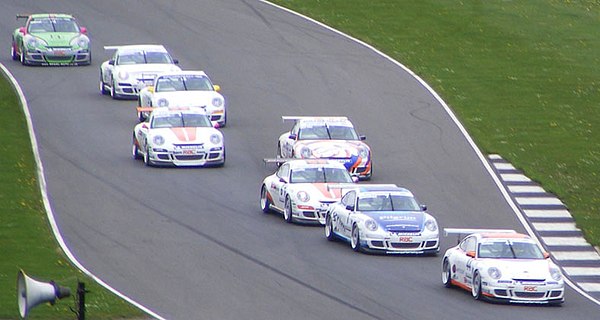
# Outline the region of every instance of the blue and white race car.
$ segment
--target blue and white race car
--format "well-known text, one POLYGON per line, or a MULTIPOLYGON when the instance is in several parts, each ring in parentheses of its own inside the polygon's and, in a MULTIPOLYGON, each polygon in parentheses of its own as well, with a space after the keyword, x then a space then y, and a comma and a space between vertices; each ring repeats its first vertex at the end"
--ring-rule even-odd
POLYGON ((354 188, 348 189, 339 202, 330 205, 326 213, 325 230, 325 235, 328 240, 332 241, 339 238, 349 242, 353 250, 357 251, 376 252, 395 254, 437 254, 439 250, 439 236, 437 220, 426 212, 426 206, 420 205, 409 190, 395 185, 371 184, 369 185, 358 185, 354 188))
POLYGON ((543 251, 535 240, 526 235, 517 233, 513 230, 477 229, 465 229, 445 228, 445 235, 456 234, 465 237, 455 246, 446 251, 442 260, 442 283, 449 288, 455 286, 471 292, 473 297, 478 300, 484 299, 514 303, 527 303, 560 304, 564 302, 564 279, 559 267, 549 258, 549 254, 543 251))

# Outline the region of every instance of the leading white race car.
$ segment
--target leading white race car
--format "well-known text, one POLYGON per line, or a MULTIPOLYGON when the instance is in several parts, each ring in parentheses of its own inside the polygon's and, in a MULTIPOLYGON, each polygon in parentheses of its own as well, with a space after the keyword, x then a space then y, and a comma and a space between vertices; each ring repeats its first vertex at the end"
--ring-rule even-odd
POLYGON ((201 107, 209 114, 213 123, 218 123, 220 127, 225 127, 227 119, 225 101, 224 97, 219 93, 220 89, 220 85, 214 85, 204 71, 177 71, 175 72, 168 72, 161 74, 154 79, 151 85, 141 90, 139 95, 138 106, 138 116, 142 121, 147 115, 148 108, 173 106, 176 107, 201 107))
POLYGON ((260 196, 260 205, 263 212, 268 213, 274 211, 282 213, 286 222, 290 223, 294 221, 325 223, 324 214, 329 204, 339 200, 341 193, 341 188, 352 185, 357 179, 351 177, 343 165, 335 161, 312 159, 290 159, 286 161, 281 159, 265 159, 265 162, 272 162, 285 161, 275 173, 265 178, 262 184, 260 196))
POLYGON ((126 98, 137 98, 140 89, 152 82, 156 75, 162 72, 181 70, 177 65, 178 61, 172 58, 163 45, 125 45, 123 46, 105 46, 105 50, 115 50, 114 54, 109 60, 102 63, 100 67, 100 90, 103 95, 110 94, 113 99, 126 98))
POLYGON ((448 288, 455 286, 470 291, 475 299, 485 299, 515 303, 534 303, 559 304, 564 302, 564 283, 563 276, 559 268, 540 247, 533 239, 526 235, 517 233, 513 230, 475 229, 463 229, 445 228, 445 235, 453 234, 466 235, 458 245, 447 250, 442 260, 442 282, 448 288))
POLYGON ((202 108, 165 108, 155 108, 145 122, 140 123, 135 126, 133 133, 132 151, 134 159, 143 159, 145 164, 149 166, 158 165, 192 166, 224 166, 226 155, 223 135, 218 129, 214 128, 208 116, 202 108))
POLYGON ((439 250, 439 238, 437 221, 434 217, 425 212, 426 206, 419 204, 409 190, 395 185, 377 184, 358 185, 344 193, 340 201, 330 205, 326 213, 325 232, 326 238, 331 241, 340 238, 350 243, 351 247, 355 251, 378 252, 392 254, 437 254, 439 250))
POLYGON ((343 164, 351 174, 357 176, 362 180, 369 180, 372 175, 372 164, 371 151, 368 145, 363 142, 367 137, 357 134, 352 123, 345 117, 290 116, 282 116, 283 121, 295 121, 291 130, 282 134, 278 139, 277 156, 284 158, 316 158, 336 160, 343 164))

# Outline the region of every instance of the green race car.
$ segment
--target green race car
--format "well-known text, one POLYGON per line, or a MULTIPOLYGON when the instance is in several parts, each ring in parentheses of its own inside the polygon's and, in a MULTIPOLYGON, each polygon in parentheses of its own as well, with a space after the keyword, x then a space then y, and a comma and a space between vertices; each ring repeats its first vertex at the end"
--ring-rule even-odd
POLYGON ((92 60, 91 47, 90 41, 85 27, 80 27, 72 15, 64 14, 49 14, 17 15, 17 19, 27 19, 25 26, 15 30, 12 37, 11 55, 13 60, 19 60, 24 65, 90 65, 92 60))

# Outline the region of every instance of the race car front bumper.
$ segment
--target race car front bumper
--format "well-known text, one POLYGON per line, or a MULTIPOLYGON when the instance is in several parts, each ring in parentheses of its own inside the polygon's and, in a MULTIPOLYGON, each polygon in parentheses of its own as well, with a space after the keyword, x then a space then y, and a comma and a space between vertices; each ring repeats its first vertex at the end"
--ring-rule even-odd
POLYGON ((88 49, 82 50, 60 49, 51 49, 47 51, 33 50, 26 50, 24 53, 24 60, 26 64, 35 65, 89 65, 91 62, 91 54, 88 49))
POLYGON ((325 218, 328 206, 328 204, 323 204, 321 203, 312 205, 308 204, 300 204, 292 203, 292 213, 293 219, 299 222, 312 223, 318 223, 321 225, 325 225, 325 218))
POLYGON ((545 304, 559 304, 564 302, 564 285, 563 281, 526 281, 504 280, 498 280, 482 279, 482 294, 488 299, 512 303, 545 304))
POLYGON ((195 150, 191 151, 185 150, 171 150, 156 148, 149 149, 149 160, 155 165, 195 166, 223 165, 225 161, 225 149, 222 147, 215 147, 207 151, 201 150, 195 150))
POLYGON ((387 253, 390 254, 413 254, 438 253, 440 248, 439 239, 439 235, 436 233, 405 233, 401 234, 397 233, 388 233, 387 235, 383 235, 374 233, 361 233, 361 247, 366 251, 387 253))

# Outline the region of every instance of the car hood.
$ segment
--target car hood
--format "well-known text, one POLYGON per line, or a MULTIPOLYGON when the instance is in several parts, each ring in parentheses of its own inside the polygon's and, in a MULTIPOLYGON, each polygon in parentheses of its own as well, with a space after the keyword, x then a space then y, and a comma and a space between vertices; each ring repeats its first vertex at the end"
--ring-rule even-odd
POLYGON ((32 33, 30 34, 45 41, 48 45, 48 47, 71 47, 70 42, 73 38, 77 37, 80 33, 76 32, 72 33, 67 32, 61 33, 63 32, 41 32, 37 33, 32 33))
POLYGON ((170 106, 186 107, 195 106, 197 107, 212 106, 212 99, 217 98, 223 98, 218 92, 214 91, 176 91, 174 92, 162 92, 154 93, 153 101, 157 101, 164 98, 168 100, 170 106))
POLYGON ((420 211, 375 211, 377 212, 369 211, 363 211, 362 214, 364 214, 375 220, 383 229, 389 232, 421 232, 425 218, 425 213, 420 211))
MULTIPOLYGON (((342 186, 347 184, 333 183, 294 183, 289 185, 289 191, 294 192, 304 191, 308 193, 312 199, 319 202, 328 203, 332 203, 340 199, 342 190, 341 187, 331 188, 330 186, 336 185, 337 186, 342 186)), ((347 186, 351 186, 354 184, 348 183, 347 186)))
POLYGON ((314 157, 321 158, 349 158, 353 156, 357 156, 360 148, 369 148, 363 142, 359 141, 333 140, 312 140, 308 141, 298 141, 294 147, 296 154, 301 154, 301 150, 306 147, 310 149, 314 157))
POLYGON ((550 279, 549 265, 549 261, 545 259, 483 259, 484 262, 487 267, 496 267, 500 269, 503 279, 528 280, 543 280, 550 279))
POLYGON ((131 75, 135 76, 143 74, 151 74, 154 78, 158 73, 165 72, 178 71, 181 69, 177 65, 171 64, 134 64, 130 65, 121 65, 115 66, 115 72, 124 71, 131 75))
POLYGON ((219 131, 217 129, 209 127, 180 127, 175 128, 164 128, 152 129, 152 136, 160 135, 164 137, 166 142, 174 144, 183 143, 187 144, 194 143, 204 143, 209 141, 211 134, 219 134, 219 131))

